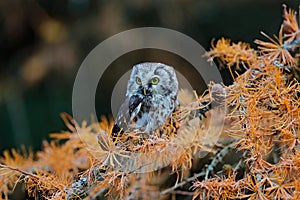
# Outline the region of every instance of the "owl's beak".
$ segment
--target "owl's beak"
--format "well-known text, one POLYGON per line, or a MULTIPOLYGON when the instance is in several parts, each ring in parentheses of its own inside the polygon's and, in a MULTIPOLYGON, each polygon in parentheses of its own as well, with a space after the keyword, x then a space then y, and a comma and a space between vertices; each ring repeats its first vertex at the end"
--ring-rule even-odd
POLYGON ((151 97, 152 94, 152 90, 150 86, 150 89, 148 85, 143 86, 145 85, 141 85, 138 90, 140 94, 142 94, 144 96, 149 96, 150 95, 151 97))

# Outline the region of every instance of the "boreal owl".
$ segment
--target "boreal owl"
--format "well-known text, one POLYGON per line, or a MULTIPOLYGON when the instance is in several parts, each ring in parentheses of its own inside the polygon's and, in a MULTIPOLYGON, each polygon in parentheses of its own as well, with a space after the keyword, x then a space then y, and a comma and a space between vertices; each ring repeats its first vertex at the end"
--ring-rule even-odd
POLYGON ((146 133, 150 133, 164 125, 166 121, 172 114, 178 103, 177 97, 178 93, 178 82, 175 71, 172 67, 161 63, 149 62, 137 64, 133 67, 127 87, 126 96, 125 100, 120 109, 115 120, 115 125, 113 129, 113 133, 132 131, 137 131, 146 133))

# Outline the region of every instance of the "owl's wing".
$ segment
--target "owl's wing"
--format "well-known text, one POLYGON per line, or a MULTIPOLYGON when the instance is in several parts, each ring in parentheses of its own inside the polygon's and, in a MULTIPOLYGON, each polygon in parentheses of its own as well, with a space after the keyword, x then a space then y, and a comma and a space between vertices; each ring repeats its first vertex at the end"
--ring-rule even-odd
POLYGON ((126 97, 121 105, 116 118, 115 120, 115 124, 113 129, 113 133, 125 132, 130 131, 134 128, 132 122, 136 122, 136 118, 141 109, 143 102, 143 97, 140 95, 132 95, 130 98, 126 97))
POLYGON ((119 133, 121 130, 121 132, 125 132, 129 129, 130 123, 131 119, 130 121, 129 103, 129 99, 127 96, 123 101, 123 102, 120 107, 116 117, 115 120, 115 124, 112 132, 115 134, 119 133))
POLYGON ((128 107, 129 105, 129 111, 130 119, 133 120, 137 116, 141 109, 144 97, 140 95, 136 94, 138 95, 133 95, 130 97, 128 107))

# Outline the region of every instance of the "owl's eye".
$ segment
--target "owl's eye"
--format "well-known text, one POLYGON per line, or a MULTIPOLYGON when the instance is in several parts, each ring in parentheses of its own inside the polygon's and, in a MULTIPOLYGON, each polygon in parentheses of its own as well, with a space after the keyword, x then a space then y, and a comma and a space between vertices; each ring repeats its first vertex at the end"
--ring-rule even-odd
POLYGON ((136 77, 136 82, 138 85, 142 85, 142 82, 140 78, 138 77, 136 77))
POLYGON ((159 78, 157 77, 155 77, 151 79, 151 83, 154 85, 158 84, 159 80, 159 78))

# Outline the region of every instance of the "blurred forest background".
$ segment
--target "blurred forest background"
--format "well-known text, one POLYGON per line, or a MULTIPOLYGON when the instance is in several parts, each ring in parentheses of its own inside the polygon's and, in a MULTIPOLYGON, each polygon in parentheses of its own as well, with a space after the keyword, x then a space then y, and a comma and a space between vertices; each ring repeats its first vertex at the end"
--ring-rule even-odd
MULTIPOLYGON (((191 37, 200 43, 205 49, 209 49, 213 38, 218 39, 222 37, 230 38, 235 42, 241 40, 249 43, 253 46, 254 39, 263 38, 260 34, 261 30, 269 34, 277 34, 282 20, 282 3, 286 4, 293 9, 298 10, 298 1, 294 0, 287 1, 271 0, 185 0, 171 1, 147 0, 143 1, 137 0, 121 1, 95 0, 0 0, 0 122, 1 126, 0 133, 0 150, 23 145, 37 149, 41 148, 41 141, 48 138, 48 133, 57 132, 66 128, 59 116, 61 112, 72 113, 72 88, 78 68, 85 57, 94 47, 107 38, 122 31, 139 27, 152 26, 170 28, 181 32, 191 37)), ((110 80, 106 80, 105 85, 112 88, 110 80)), ((99 103, 98 105, 107 107, 107 105, 99 103)))

